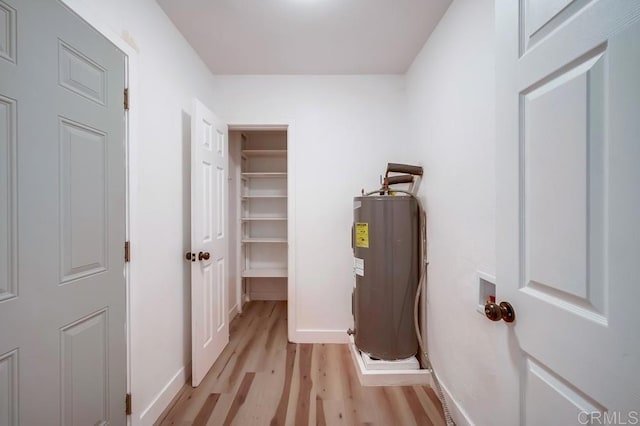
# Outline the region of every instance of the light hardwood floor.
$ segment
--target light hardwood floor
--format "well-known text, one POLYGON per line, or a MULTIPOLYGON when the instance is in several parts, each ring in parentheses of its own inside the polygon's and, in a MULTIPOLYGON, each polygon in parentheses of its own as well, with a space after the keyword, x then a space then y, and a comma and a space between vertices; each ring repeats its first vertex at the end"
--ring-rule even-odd
POLYGON ((292 344, 287 341, 286 302, 259 302, 247 303, 245 312, 234 319, 230 326, 230 342, 199 387, 194 389, 187 383, 170 406, 157 421, 156 425, 357 425, 445 425, 441 403, 431 388, 419 386, 393 387, 361 387, 347 345, 333 344, 292 344))

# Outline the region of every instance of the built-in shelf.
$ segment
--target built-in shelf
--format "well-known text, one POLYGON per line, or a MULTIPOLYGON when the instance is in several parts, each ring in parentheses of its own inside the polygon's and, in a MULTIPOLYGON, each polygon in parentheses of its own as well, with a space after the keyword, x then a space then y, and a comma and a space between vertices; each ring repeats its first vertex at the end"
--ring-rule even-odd
POLYGON ((287 243, 287 239, 285 238, 276 238, 254 237, 250 237, 248 238, 244 238, 242 239, 242 243, 287 243))
POLYGON ((242 177, 247 179, 252 178, 286 178, 287 174, 287 172, 243 172, 242 177))
POLYGON ((242 271, 242 277, 249 278, 276 278, 287 277, 288 273, 287 269, 249 269, 242 271))
POLYGON ((240 253, 240 278, 243 282, 247 293, 252 300, 286 300, 287 295, 288 263, 288 242, 287 235, 288 197, 286 132, 272 133, 247 131, 239 152, 241 157, 240 168, 241 199, 238 224, 241 244, 240 253))
POLYGON ((288 219, 285 217, 246 217, 241 219, 243 220, 241 221, 285 221, 288 219))
POLYGON ((287 150, 271 150, 254 149, 250 150, 242 150, 242 154, 245 158, 248 157, 286 157, 287 150))
POLYGON ((245 195, 241 197, 243 198, 241 199, 286 199, 288 195, 245 195))

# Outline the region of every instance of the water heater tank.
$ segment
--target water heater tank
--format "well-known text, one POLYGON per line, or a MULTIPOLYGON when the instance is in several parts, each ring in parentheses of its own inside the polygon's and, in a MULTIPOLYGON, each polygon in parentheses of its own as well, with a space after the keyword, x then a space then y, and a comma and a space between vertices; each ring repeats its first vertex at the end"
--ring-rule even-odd
POLYGON ((416 354, 418 345, 414 330, 413 315, 414 299, 419 281, 420 267, 419 209, 416 199, 407 196, 384 196, 354 197, 354 219, 352 240, 354 252, 354 267, 356 274, 356 284, 353 295, 352 306, 355 329, 355 343, 358 349, 375 358, 386 360, 394 360, 407 358, 416 354))

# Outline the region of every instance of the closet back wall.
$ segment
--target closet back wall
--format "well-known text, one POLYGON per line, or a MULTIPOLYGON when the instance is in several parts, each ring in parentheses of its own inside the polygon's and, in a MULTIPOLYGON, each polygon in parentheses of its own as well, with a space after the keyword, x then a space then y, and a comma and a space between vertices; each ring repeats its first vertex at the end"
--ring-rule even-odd
POLYGON ((290 149, 294 156, 295 170, 288 170, 290 179, 295 179, 295 234, 296 264, 288 266, 295 269, 296 301, 289 300, 296 312, 296 336, 290 336, 302 342, 346 342, 346 329, 352 325, 351 310, 351 291, 353 283, 351 240, 352 197, 358 195, 361 189, 374 189, 378 187, 378 178, 389 161, 400 161, 397 151, 407 140, 407 108, 403 76, 215 76, 216 101, 212 107, 231 124, 294 122, 295 134, 290 149))

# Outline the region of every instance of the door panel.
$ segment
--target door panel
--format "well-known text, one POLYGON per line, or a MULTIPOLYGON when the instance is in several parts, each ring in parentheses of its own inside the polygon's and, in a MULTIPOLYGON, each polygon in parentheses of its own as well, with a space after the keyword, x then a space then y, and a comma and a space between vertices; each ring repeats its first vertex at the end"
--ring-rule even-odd
POLYGON ((603 412, 607 410, 561 377, 546 368, 531 358, 525 358, 525 375, 523 379, 523 387, 522 391, 525 397, 524 402, 525 409, 525 425, 572 425, 580 422, 575 413, 594 413, 603 412))
MULTIPOLYGON (((215 216, 216 226, 216 238, 219 240, 225 238, 225 233, 226 213, 224 209, 225 203, 218 198, 223 197, 225 193, 226 178, 225 180, 226 170, 222 167, 218 166, 216 169, 216 193, 218 197, 215 204, 216 206, 215 216)), ((218 153, 220 159, 225 157, 221 157, 218 153)))
POLYGON ((108 267, 107 262, 107 194, 108 178, 106 174, 107 134, 70 121, 63 118, 60 122, 60 166, 61 246, 61 274, 63 283, 106 271, 108 267))
POLYGON ((216 285, 215 286, 216 292, 214 304, 215 308, 215 315, 211 315, 211 318, 215 318, 215 331, 218 333, 222 333, 227 323, 226 319, 227 313, 225 306, 222 302, 225 296, 225 292, 227 277, 227 272, 225 266, 226 259, 222 258, 217 258, 215 264, 216 264, 215 269, 217 273, 217 276, 215 280, 216 285))
POLYGON ((104 310, 80 320, 63 328, 60 334, 61 344, 61 380, 62 424, 83 425, 94 424, 95 419, 104 419, 108 417, 109 402, 108 397, 108 346, 107 311, 104 310))
POLYGON ((636 336, 640 321, 634 304, 640 297, 638 256, 640 252, 640 234, 637 219, 640 215, 639 167, 640 109, 640 2, 607 0, 581 1, 548 0, 515 2, 498 0, 496 6, 498 45, 497 242, 498 298, 512 303, 517 313, 510 342, 519 350, 512 352, 519 390, 511 402, 520 407, 518 419, 506 419, 504 424, 545 425, 583 424, 589 416, 618 415, 621 420, 633 420, 633 411, 640 407, 640 344, 636 336))
POLYGON ((214 269, 212 265, 207 265, 202 268, 203 282, 203 299, 205 303, 203 303, 203 329, 202 342, 204 342, 203 346, 209 345, 213 338, 213 331, 214 327, 212 319, 216 316, 212 313, 215 309, 215 301, 216 294, 214 286, 215 280, 213 276, 214 272, 214 269))
POLYGON ((106 102, 106 70, 92 60, 60 40, 59 45, 59 84, 64 87, 78 94, 94 101, 104 106, 106 102))
POLYGON ((603 113, 602 109, 604 52, 593 57, 541 84, 534 85, 535 89, 522 93, 521 130, 523 145, 523 162, 521 170, 523 209, 521 221, 524 262, 522 287, 530 286, 535 294, 543 294, 569 309, 586 310, 602 316, 604 307, 602 273, 603 193, 603 113))
POLYGON ((17 36, 16 13, 16 9, 3 1, 0 1, 0 57, 10 62, 15 63, 16 61, 16 42, 17 36))
POLYGON ((63 424, 67 425, 126 424, 124 397, 126 390, 124 243, 125 205, 125 113, 123 107, 125 60, 123 53, 57 1, 30 1, 0 0, 0 180, 0 420, 0 424, 17 425, 63 424))
POLYGON ((549 0, 545 1, 525 0, 525 11, 524 15, 525 19, 525 27, 527 30, 526 34, 530 36, 538 31, 555 16, 574 0, 549 0))
POLYGON ((521 16, 522 26, 520 32, 520 50, 521 54, 532 48, 547 37, 555 30, 560 27, 583 7, 591 1, 589 0, 522 0, 521 16))
POLYGON ((16 156, 16 104, 14 100, 0 96, 0 231, 0 301, 17 296, 17 283, 16 254, 17 250, 16 237, 16 170, 15 166, 16 156))
POLYGON ((212 241, 213 217, 212 204, 213 180, 212 165, 206 161, 202 161, 200 166, 202 171, 202 211, 201 220, 203 224, 202 229, 202 234, 200 243, 208 243, 212 241))
POLYGON ((0 355, 0 424, 5 425, 18 425, 18 351, 17 349, 7 353, 0 355))
POLYGON ((229 336, 226 302, 227 271, 225 267, 227 257, 227 169, 227 127, 199 101, 195 101, 192 122, 192 186, 192 251, 198 256, 192 263, 192 385, 197 387, 228 342, 229 336), (208 258, 199 258, 199 252, 210 254, 208 258))

